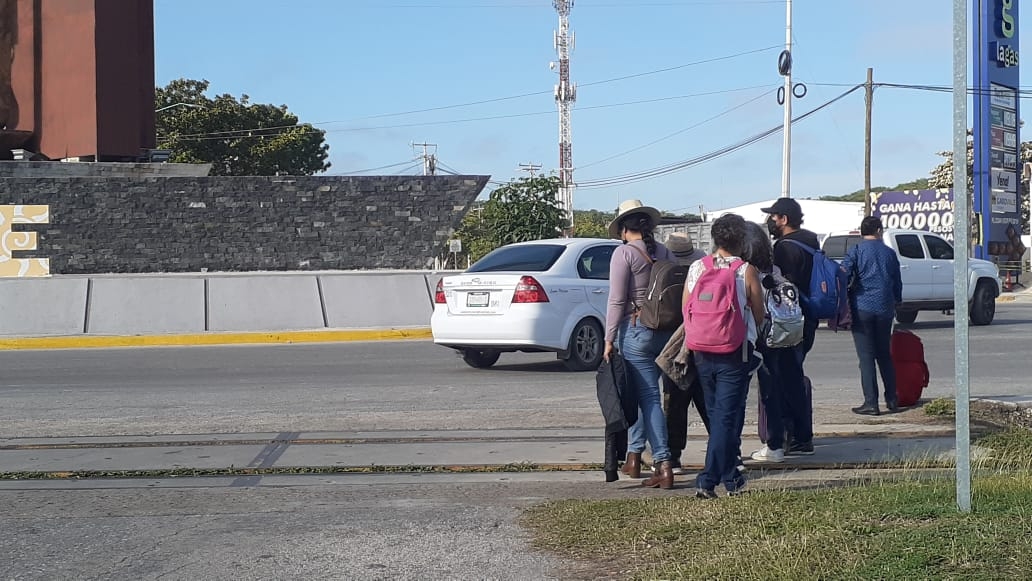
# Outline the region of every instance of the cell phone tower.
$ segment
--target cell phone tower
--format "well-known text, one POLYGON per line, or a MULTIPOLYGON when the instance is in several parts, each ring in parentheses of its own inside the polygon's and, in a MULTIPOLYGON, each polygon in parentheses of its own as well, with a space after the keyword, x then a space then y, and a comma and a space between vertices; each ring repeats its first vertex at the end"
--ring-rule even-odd
MULTIPOLYGON (((573 195, 574 191, 572 149, 571 111, 576 98, 576 84, 571 82, 569 61, 570 53, 575 45, 575 35, 570 31, 569 17, 575 0, 552 0, 559 17, 559 28, 554 33, 554 46, 558 57, 559 81, 555 88, 555 99, 558 107, 559 117, 559 176, 560 180, 559 203, 564 212, 566 221, 565 235, 570 235, 573 227, 573 195)), ((552 63, 553 70, 557 63, 552 63)))

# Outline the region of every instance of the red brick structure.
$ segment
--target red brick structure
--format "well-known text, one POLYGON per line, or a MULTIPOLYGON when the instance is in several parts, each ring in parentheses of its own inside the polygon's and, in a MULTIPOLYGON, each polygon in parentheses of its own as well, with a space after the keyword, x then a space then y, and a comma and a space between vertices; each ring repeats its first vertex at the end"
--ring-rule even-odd
MULTIPOLYGON (((9 158, 9 147, 21 147, 53 160, 75 158, 84 161, 133 161, 155 146, 154 79, 154 23, 153 0, 0 0, 9 10, 13 7, 17 24, 10 77, 15 104, 8 108, 5 137, 0 134, 0 141, 8 147, 0 150, 0 159, 9 158), (24 143, 19 146, 9 145, 22 135, 24 143)), ((0 74, 0 97, 2 101, 4 80, 0 74)), ((0 59, 4 58, 4 48, 0 41, 0 59)))

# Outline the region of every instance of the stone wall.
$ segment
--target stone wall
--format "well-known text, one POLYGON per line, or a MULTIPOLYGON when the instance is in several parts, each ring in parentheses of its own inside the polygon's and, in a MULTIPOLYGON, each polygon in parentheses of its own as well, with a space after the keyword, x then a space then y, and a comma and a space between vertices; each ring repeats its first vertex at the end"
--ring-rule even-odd
POLYGON ((158 177, 207 177, 213 164, 159 163, 70 162, 44 161, 0 161, 0 178, 79 177, 96 177, 111 178, 118 177, 135 178, 158 177))
POLYGON ((379 269, 427 268, 436 256, 446 252, 445 243, 487 181, 489 176, 372 176, 368 177, 285 177, 123 178, 0 178, 0 204, 49 204, 51 224, 13 227, 39 233, 38 251, 15 253, 18 258, 49 257, 52 274, 379 269))

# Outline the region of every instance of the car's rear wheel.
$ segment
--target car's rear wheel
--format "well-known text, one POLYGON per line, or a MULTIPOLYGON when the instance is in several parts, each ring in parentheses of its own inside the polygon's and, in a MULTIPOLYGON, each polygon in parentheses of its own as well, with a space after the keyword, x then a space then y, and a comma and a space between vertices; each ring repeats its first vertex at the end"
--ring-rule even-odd
POLYGON ((585 318, 578 322, 571 335, 567 354, 563 361, 567 368, 574 371, 585 371, 598 369, 602 359, 604 344, 604 337, 601 325, 594 318, 585 318))
POLYGON ((995 316, 996 298, 990 284, 986 282, 979 282, 974 293, 970 309, 970 323, 977 326, 982 326, 991 324, 995 316))
POLYGON ((493 350, 462 349, 462 360, 471 367, 481 369, 490 367, 496 363, 500 356, 500 352, 493 350))
POLYGON ((911 324, 915 322, 918 315, 918 310, 896 310, 895 317, 897 322, 903 324, 911 324))

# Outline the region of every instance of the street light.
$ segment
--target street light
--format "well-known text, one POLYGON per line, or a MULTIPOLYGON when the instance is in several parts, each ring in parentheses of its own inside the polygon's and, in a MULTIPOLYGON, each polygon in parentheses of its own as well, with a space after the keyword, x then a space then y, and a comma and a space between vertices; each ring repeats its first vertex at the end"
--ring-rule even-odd
POLYGON ((156 109, 155 112, 160 112, 180 106, 184 107, 200 109, 207 109, 204 106, 190 103, 180 102, 156 109))

